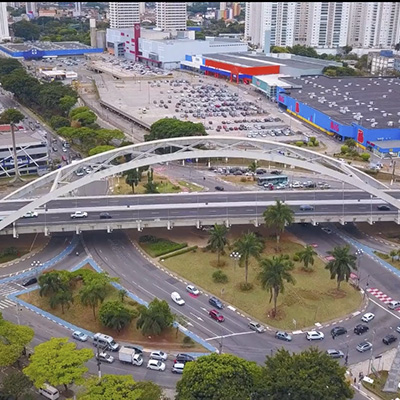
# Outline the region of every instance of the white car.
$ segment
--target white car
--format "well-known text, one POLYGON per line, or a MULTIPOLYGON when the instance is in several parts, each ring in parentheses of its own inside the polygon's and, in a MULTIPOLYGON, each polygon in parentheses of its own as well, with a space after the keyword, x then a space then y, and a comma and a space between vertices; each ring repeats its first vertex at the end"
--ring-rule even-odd
POLYGON ((34 218, 38 217, 38 212, 34 211, 30 211, 28 212, 25 214, 24 214, 23 218, 34 218))
POLYGON ((307 341, 308 340, 320 340, 324 339, 324 334, 322 332, 316 331, 308 331, 306 334, 307 341))
POLYGON ((168 355, 162 351, 152 351, 150 355, 150 359, 156 360, 160 360, 164 361, 167 360, 168 355))
POLYGON ((372 313, 366 313, 366 315, 365 313, 361 319, 363 322, 367 322, 367 323, 373 319, 374 319, 375 315, 372 313))
POLYGON ((78 331, 74 331, 72 334, 72 337, 77 340, 84 342, 88 340, 88 336, 82 332, 78 331))
POLYGON ((158 360, 152 359, 151 359, 148 361, 147 368, 150 369, 158 371, 164 371, 166 367, 165 363, 162 362, 158 360))
POLYGON ((75 211, 72 215, 71 213, 71 218, 87 218, 88 214, 87 212, 81 211, 75 211))
POLYGON ((186 287, 186 291, 196 296, 197 296, 201 293, 200 292, 194 285, 187 285, 186 287))
POLYGON ((181 306, 182 306, 186 303, 185 302, 177 292, 172 292, 171 295, 171 299, 177 304, 181 306))

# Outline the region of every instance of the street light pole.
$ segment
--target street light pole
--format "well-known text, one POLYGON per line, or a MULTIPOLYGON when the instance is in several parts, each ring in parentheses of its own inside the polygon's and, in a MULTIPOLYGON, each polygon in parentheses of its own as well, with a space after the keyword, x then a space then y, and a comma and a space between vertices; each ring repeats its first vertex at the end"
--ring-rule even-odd
POLYGON ((360 286, 360 281, 361 277, 360 268, 361 263, 360 262, 361 256, 363 255, 364 251, 361 249, 357 249, 357 252, 356 250, 355 254, 357 258, 357 273, 358 277, 357 281, 357 287, 359 290, 360 286))
POLYGON ((239 260, 240 260, 241 256, 241 254, 235 251, 233 251, 230 255, 230 256, 234 261, 234 273, 236 270, 236 265, 239 260))

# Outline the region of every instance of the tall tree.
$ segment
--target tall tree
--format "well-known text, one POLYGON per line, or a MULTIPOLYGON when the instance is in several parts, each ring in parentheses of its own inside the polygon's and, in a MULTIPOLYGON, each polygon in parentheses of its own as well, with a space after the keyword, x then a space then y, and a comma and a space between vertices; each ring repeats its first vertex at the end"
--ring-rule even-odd
POLYGON ((132 320, 137 314, 132 310, 123 305, 120 301, 108 301, 104 303, 101 307, 99 311, 99 318, 103 325, 109 328, 117 330, 119 332, 124 328, 129 325, 132 320))
POLYGON ((13 149, 13 153, 15 172, 15 179, 14 177, 15 182, 21 181, 21 179, 18 167, 18 161, 16 148, 15 129, 15 125, 24 119, 24 115, 19 111, 15 109, 11 108, 4 111, 0 114, 0 123, 6 124, 10 124, 11 130, 13 149))
POLYGON ((0 367, 12 365, 17 361, 25 350, 26 346, 30 343, 34 336, 34 330, 27 326, 19 325, 14 324, 3 319, 1 312, 0 314, 0 367))
POLYGON ((94 356, 93 350, 85 348, 80 350, 76 349, 76 344, 68 341, 68 338, 53 338, 48 341, 40 344, 34 348, 34 352, 30 358, 30 363, 23 371, 33 382, 36 388, 40 388, 46 382, 53 386, 63 385, 66 391, 69 384, 81 385, 85 382, 84 375, 89 369, 83 365, 94 356))
POLYGON ((11 396, 16 400, 17 400, 24 394, 32 387, 32 383, 29 378, 20 371, 16 371, 6 375, 2 379, 2 383, 0 383, 2 390, 6 395, 11 396))
POLYGON ((294 267, 293 263, 289 259, 287 255, 279 255, 271 258, 263 259, 260 262, 261 271, 258 277, 261 283, 263 289, 269 290, 271 295, 270 303, 273 299, 274 303, 273 316, 276 317, 277 305, 277 300, 280 293, 284 293, 284 289, 285 287, 284 282, 295 284, 295 280, 291 274, 294 267))
POLYGON ((313 266, 314 264, 314 258, 317 254, 314 250, 312 246, 308 245, 306 245, 303 250, 299 251, 297 254, 298 258, 299 256, 299 261, 303 262, 305 271, 309 271, 310 270, 309 265, 313 266))
POLYGON ((217 263, 219 267, 220 265, 220 258, 221 254, 224 250, 225 247, 228 243, 227 236, 228 230, 226 226, 221 224, 222 225, 215 224, 209 232, 209 235, 208 246, 211 250, 216 251, 217 251, 217 258, 218 256, 217 263))
POLYGON ((66 290, 69 286, 69 280, 68 271, 51 271, 43 274, 39 277, 38 281, 40 289, 39 292, 40 296, 49 296, 53 295, 57 293, 61 290, 66 290), (63 274, 62 272, 67 272, 67 274, 63 274))
POLYGON ((67 289, 61 289, 50 297, 49 303, 51 308, 54 309, 59 305, 60 305, 62 310, 62 314, 64 314, 65 307, 70 307, 70 306, 73 302, 72 290, 69 288, 65 288, 67 289))
POLYGON ((156 298, 149 304, 148 308, 144 306, 140 306, 139 309, 140 315, 137 321, 137 327, 142 330, 143 335, 159 335, 164 330, 172 325, 174 318, 172 313, 168 304, 165 300, 160 300, 156 298))
POLYGON ((345 400, 353 398, 354 394, 345 376, 346 368, 342 366, 335 360, 315 348, 311 348, 299 353, 290 354, 287 350, 283 349, 278 350, 272 358, 268 355, 262 373, 262 383, 264 386, 264 393, 255 398, 261 399, 280 400, 286 399, 295 400, 345 400))
POLYGON ((258 162, 257 160, 253 160, 249 165, 248 168, 253 174, 253 180, 255 180, 255 177, 256 171, 259 166, 258 162))
POLYGON ((264 245, 260 238, 256 236, 256 234, 252 232, 247 232, 249 233, 245 234, 234 243, 234 248, 240 255, 239 265, 244 266, 245 270, 245 282, 247 286, 248 280, 248 266, 250 258, 252 257, 258 260, 262 252, 264 245))
POLYGON ((207 135, 204 125, 201 123, 195 123, 188 121, 181 121, 177 119, 167 118, 163 118, 152 124, 151 127, 150 134, 144 135, 145 141, 164 139, 177 137, 194 136, 202 136, 207 135))
POLYGON ((274 227, 276 230, 277 243, 279 246, 280 234, 283 233, 286 226, 291 224, 294 220, 294 213, 292 209, 287 205, 283 201, 277 200, 275 205, 269 207, 265 210, 263 214, 266 225, 270 227, 274 227))
POLYGON ((84 286, 80 291, 80 300, 83 305, 92 307, 93 316, 96 318, 96 309, 99 303, 103 302, 105 298, 105 286, 93 283, 89 283, 84 285, 84 286))
POLYGON ((339 291, 341 282, 344 280, 348 281, 352 270, 357 270, 356 262, 357 258, 356 255, 349 253, 351 247, 347 246, 337 246, 332 250, 326 252, 334 258, 327 263, 325 268, 329 270, 331 275, 331 280, 336 278, 337 282, 337 288, 339 291))
POLYGON ((132 193, 134 193, 134 189, 139 183, 141 179, 141 176, 142 172, 137 169, 131 169, 133 170, 129 170, 124 173, 125 177, 125 180, 126 184, 130 185, 132 189, 132 193))
POLYGON ((200 357, 194 362, 185 364, 185 366, 182 378, 177 384, 177 400, 194 400, 198 399, 207 400, 250 400, 259 383, 262 370, 255 362, 245 360, 230 354, 214 354, 200 357))

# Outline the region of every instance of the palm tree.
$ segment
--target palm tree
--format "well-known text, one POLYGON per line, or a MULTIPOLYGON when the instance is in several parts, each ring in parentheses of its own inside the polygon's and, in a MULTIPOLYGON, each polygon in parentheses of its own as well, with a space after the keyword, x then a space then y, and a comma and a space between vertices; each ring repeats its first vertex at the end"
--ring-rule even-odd
POLYGON ((70 304, 73 303, 73 299, 72 292, 70 289, 65 290, 61 289, 61 290, 54 294, 50 297, 50 307, 54 309, 55 308, 59 305, 61 305, 62 310, 62 314, 64 314, 64 308, 66 305, 69 309, 70 304))
POLYGON ((314 258, 317 254, 314 250, 310 245, 306 245, 304 249, 297 253, 297 257, 298 256, 300 261, 303 262, 304 266, 304 270, 307 271, 311 270, 311 268, 309 268, 309 265, 314 265, 314 258))
POLYGON ((253 160, 249 165, 248 168, 253 174, 253 180, 255 180, 255 177, 256 171, 258 167, 258 162, 257 160, 253 160))
POLYGON ((399 251, 397 250, 391 250, 389 254, 391 258, 392 262, 394 261, 395 257, 399 255, 399 251))
POLYGON ((105 293, 104 286, 102 285, 88 284, 83 287, 80 292, 80 300, 83 305, 92 307, 93 315, 95 319, 96 315, 95 311, 98 304, 103 302, 105 298, 105 293))
POLYGON ((294 220, 294 213, 292 209, 283 202, 279 200, 276 200, 276 204, 267 208, 263 214, 266 226, 273 227, 276 229, 276 233, 277 243, 279 247, 280 233, 283 233, 286 226, 291 224, 294 220))
POLYGON ((253 257, 258 260, 259 259, 264 246, 264 245, 260 238, 256 236, 256 234, 252 232, 247 232, 249 233, 245 234, 234 243, 234 250, 238 252, 241 256, 240 258, 239 265, 245 267, 245 283, 248 284, 248 266, 250 257, 253 257))
POLYGON ((44 274, 40 276, 38 280, 40 288, 39 294, 42 296, 55 295, 61 290, 67 290, 67 286, 65 282, 61 278, 59 271, 53 271, 44 274))
POLYGON ((228 230, 226 226, 221 224, 222 225, 215 224, 210 231, 210 236, 208 241, 208 245, 211 250, 217 251, 217 257, 218 255, 217 263, 219 267, 220 265, 220 258, 221 254, 224 250, 225 247, 228 243, 227 237, 228 230))
POLYGON ((127 291, 124 289, 122 289, 118 291, 118 296, 122 304, 123 302, 124 304, 124 300, 127 295, 127 291))
POLYGON ((349 254, 350 248, 349 246, 336 246, 333 250, 326 252, 330 255, 335 258, 328 262, 325 268, 329 270, 331 275, 331 279, 337 279, 337 288, 339 291, 341 282, 344 280, 348 281, 352 270, 357 270, 356 261, 357 257, 353 254, 349 254))
POLYGON ((273 256, 272 258, 262 259, 260 263, 261 271, 258 276, 263 289, 269 290, 271 294, 270 301, 271 302, 273 298, 274 303, 273 316, 276 317, 277 304, 277 300, 280 293, 284 293, 284 280, 288 283, 295 284, 295 280, 290 272, 295 267, 286 255, 280 255, 278 256, 273 256))

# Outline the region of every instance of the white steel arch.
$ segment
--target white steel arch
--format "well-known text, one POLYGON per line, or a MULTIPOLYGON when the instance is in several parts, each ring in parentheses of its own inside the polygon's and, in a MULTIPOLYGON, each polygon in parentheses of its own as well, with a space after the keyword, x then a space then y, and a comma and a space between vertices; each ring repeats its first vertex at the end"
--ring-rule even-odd
POLYGON ((93 182, 130 169, 161 163, 182 160, 190 158, 243 158, 268 161, 286 164, 320 173, 349 184, 380 198, 400 210, 400 201, 383 191, 387 187, 377 180, 349 165, 325 155, 287 144, 259 139, 209 136, 166 139, 142 143, 119 148, 84 159, 46 175, 30 183, 3 199, 8 201, 28 195, 35 189, 52 184, 50 192, 32 201, 0 221, 0 231, 27 213, 59 197, 71 194, 74 190, 93 182), (74 172, 86 166, 92 166, 93 172, 73 181, 74 172), (131 160, 118 165, 114 162, 121 157, 129 157, 131 160))

